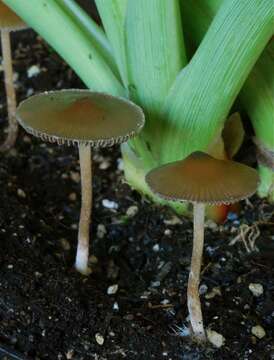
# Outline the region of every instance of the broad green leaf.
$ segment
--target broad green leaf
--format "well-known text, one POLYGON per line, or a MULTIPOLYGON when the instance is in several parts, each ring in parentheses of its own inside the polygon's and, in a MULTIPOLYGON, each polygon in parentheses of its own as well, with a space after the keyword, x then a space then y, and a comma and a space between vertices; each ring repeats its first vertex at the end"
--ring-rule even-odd
POLYGON ((98 50, 98 51, 103 57, 117 77, 119 77, 119 74, 112 49, 112 48, 102 28, 79 6, 75 0, 56 0, 59 5, 69 14, 73 17, 73 19, 84 32, 85 30, 93 43, 93 44, 98 50))
POLYGON ((130 97, 144 108, 146 115, 146 127, 144 133, 145 139, 157 159, 158 156, 156 148, 161 144, 155 144, 155 133, 160 131, 162 119, 161 108, 171 86, 179 72, 186 63, 186 60, 179 3, 177 0, 137 0, 128 0, 128 4, 126 20, 126 45, 128 65, 129 83, 129 89, 130 97))
POLYGON ((210 144, 219 136, 222 130, 224 121, 236 97, 244 83, 250 71, 272 35, 273 27, 273 17, 272 0, 225 0, 221 6, 202 42, 190 63, 180 74, 173 85, 166 102, 164 110, 166 117, 166 123, 165 140, 162 145, 162 161, 167 162, 183 158, 195 150, 206 150, 210 144))
MULTIPOLYGON (((254 127, 256 138, 270 151, 274 151, 274 58, 274 42, 273 37, 267 46, 252 69, 239 95, 240 102, 243 106, 248 114, 254 127)), ((224 0, 193 0, 185 1, 181 0, 182 11, 185 28, 185 34, 188 42, 196 47, 202 40, 210 24, 222 3, 224 0)), ((266 196, 272 192, 272 198, 274 192, 271 188, 274 183, 274 175, 273 170, 260 164, 259 171, 261 180, 259 190, 260 196, 266 196)), ((270 8, 274 11, 273 3, 269 4, 270 8)))
POLYGON ((65 5, 61 7, 55 0, 5 0, 4 2, 10 7, 28 24, 38 32, 67 62, 75 71, 88 87, 93 90, 106 92, 117 95, 124 95, 124 90, 120 82, 115 76, 102 56, 98 51, 97 47, 93 43, 91 38, 74 17, 69 15, 64 9, 65 5))
POLYGON ((128 84, 127 67, 126 55, 125 46, 125 19, 127 3, 128 0, 95 0, 105 31, 113 49, 117 65, 119 69, 121 77, 124 85, 127 89, 128 84))

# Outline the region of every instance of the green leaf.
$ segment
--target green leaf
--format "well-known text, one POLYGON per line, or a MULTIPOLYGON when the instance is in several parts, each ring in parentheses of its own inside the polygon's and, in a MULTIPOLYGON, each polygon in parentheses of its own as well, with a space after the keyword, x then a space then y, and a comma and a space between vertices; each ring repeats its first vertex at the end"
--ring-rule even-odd
POLYGON ((127 67, 126 55, 125 46, 125 19, 127 3, 127 0, 95 0, 102 22, 108 38, 112 46, 115 57, 120 73, 124 85, 127 89, 128 84, 127 67))
POLYGON ((156 158, 159 157, 155 149, 161 145, 155 143, 155 132, 160 130, 162 118, 161 108, 171 86, 179 72, 186 63, 186 60, 179 4, 177 0, 137 0, 128 0, 128 4, 126 20, 126 45, 128 65, 129 83, 129 90, 130 96, 133 100, 144 108, 146 115, 146 126, 143 135, 147 144, 156 158))
MULTIPOLYGON (((274 151, 274 65, 274 42, 272 38, 252 69, 239 95, 240 103, 244 107, 250 118, 254 128, 257 141, 270 151, 274 151)), ((188 1, 181 1, 184 22, 186 25, 185 32, 188 43, 197 46, 203 38, 211 22, 224 0, 190 0, 188 1)), ((272 168, 261 165, 259 167, 260 179, 259 196, 269 196, 273 198, 274 189, 274 174, 272 168)), ((273 4, 268 3, 271 8, 273 12, 273 4)))
POLYGON ((165 140, 162 145, 162 161, 167 162, 183 158, 195 150, 207 150, 208 146, 219 136, 222 130, 224 121, 234 101, 249 73, 272 34, 273 28, 273 14, 271 0, 225 0, 220 8, 202 42, 190 63, 177 78, 170 92, 165 105, 166 125, 165 140))
POLYGON ((79 76, 90 89, 98 91, 104 91, 116 95, 124 95, 125 92, 120 82, 115 76, 93 42, 91 38, 81 26, 78 20, 68 14, 65 10, 65 5, 61 6, 54 0, 3 0, 10 7, 28 24, 38 32, 67 62, 76 72, 79 76))
POLYGON ((74 0, 56 0, 60 7, 62 7, 72 17, 74 22, 80 27, 81 27, 82 31, 86 31, 91 40, 98 51, 103 57, 117 77, 119 78, 119 74, 112 49, 112 48, 103 30, 74 0))

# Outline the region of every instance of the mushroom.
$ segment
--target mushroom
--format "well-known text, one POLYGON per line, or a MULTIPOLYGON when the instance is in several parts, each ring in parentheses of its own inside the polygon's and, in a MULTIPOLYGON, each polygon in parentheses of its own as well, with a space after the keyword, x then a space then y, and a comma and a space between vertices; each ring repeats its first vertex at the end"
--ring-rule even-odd
POLYGON ((13 31, 24 29, 28 26, 11 10, 0 0, 0 19, 1 41, 2 50, 3 66, 5 81, 5 85, 7 101, 8 115, 9 126, 8 129, 8 135, 5 141, 0 148, 0 151, 5 151, 11 148, 14 144, 17 138, 18 126, 15 116, 16 108, 16 97, 13 80, 13 75, 12 60, 11 51, 10 32, 13 31))
POLYGON ((153 192, 165 199, 177 201, 189 201, 193 203, 194 211, 194 232, 192 256, 187 292, 187 301, 191 325, 194 338, 201 341, 205 341, 206 339, 199 296, 199 287, 204 237, 204 224, 205 204, 222 204, 232 203, 246 198, 252 195, 256 190, 259 179, 256 170, 245 165, 236 162, 225 160, 218 160, 203 152, 195 152, 182 160, 164 165, 150 171, 146 177, 146 182, 153 192))
POLYGON ((140 107, 127 100, 101 93, 84 90, 76 90, 72 89, 57 91, 47 92, 33 96, 24 101, 19 105, 16 115, 19 122, 25 129, 29 133, 45 141, 54 142, 59 144, 78 145, 80 162, 82 197, 82 201, 78 234, 78 244, 75 265, 76 269, 84 275, 88 275, 91 271, 88 266, 89 248, 89 237, 90 221, 92 202, 92 190, 91 147, 107 147, 125 142, 129 139, 137 135, 144 125, 144 115, 140 107))

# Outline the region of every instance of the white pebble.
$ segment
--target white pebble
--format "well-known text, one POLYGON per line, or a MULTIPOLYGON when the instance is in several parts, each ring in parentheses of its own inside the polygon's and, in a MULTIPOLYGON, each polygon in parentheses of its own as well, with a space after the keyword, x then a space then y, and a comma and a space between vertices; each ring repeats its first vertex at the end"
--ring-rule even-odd
POLYGON ((110 163, 108 160, 104 160, 104 161, 100 163, 99 168, 101 170, 105 170, 109 168, 111 164, 110 163))
POLYGON ((259 339, 262 339, 266 334, 266 333, 263 327, 259 325, 257 325, 252 327, 251 332, 253 335, 259 339))
POLYGON ((113 305, 113 310, 118 311, 119 311, 119 305, 116 301, 113 305))
POLYGON ((208 290, 208 286, 205 284, 201 284, 199 288, 199 294, 202 295, 206 294, 208 290))
POLYGON ((30 78, 38 75, 41 71, 39 67, 40 66, 34 65, 33 65, 29 68, 28 68, 27 72, 28 78, 30 78))
POLYGON ((159 252, 160 249, 159 244, 155 244, 152 249, 153 249, 154 252, 159 252))
POLYGON ((118 204, 116 202, 108 200, 109 199, 104 199, 102 200, 102 204, 105 208, 112 209, 118 209, 118 204))
POLYGON ((220 334, 213 330, 209 329, 205 332, 207 332, 207 336, 210 343, 216 347, 219 348, 223 346, 225 342, 225 338, 220 334))
POLYGON ((18 190, 17 188, 17 195, 22 198, 26 198, 26 194, 23 190, 19 188, 18 190))
POLYGON ((164 220, 164 224, 167 225, 168 225, 172 226, 181 224, 183 222, 176 216, 174 216, 170 219, 164 220))
POLYGON ((70 173, 70 177, 72 181, 73 180, 75 183, 79 183, 81 179, 80 173, 75 171, 71 171, 70 173))
POLYGON ((118 284, 114 284, 114 285, 109 286, 107 290, 107 294, 109 295, 113 295, 117 293, 118 289, 118 284))
POLYGON ((138 207, 134 205, 132 206, 131 206, 127 209, 126 214, 128 217, 133 217, 137 214, 139 209, 138 208, 138 207))
POLYGON ((250 283, 249 285, 249 289, 255 297, 258 297, 263 294, 264 290, 262 285, 258 283, 250 283))
POLYGON ((104 343, 104 338, 100 333, 96 333, 95 336, 96 341, 101 347, 104 343))
POLYGON ((104 237, 106 234, 107 233, 106 228, 103 224, 98 224, 97 229, 97 237, 100 239, 104 238, 104 237))
POLYGON ((66 353, 66 359, 68 360, 72 360, 74 356, 74 350, 72 349, 70 350, 66 353))
POLYGON ((117 161, 117 168, 119 171, 123 171, 124 169, 124 163, 122 159, 120 157, 117 161))
POLYGON ((205 295, 206 300, 207 299, 211 299, 215 297, 216 295, 221 296, 221 294, 222 296, 221 291, 219 287, 214 287, 210 292, 205 295))
POLYGON ((70 201, 76 201, 77 199, 77 194, 75 192, 71 192, 73 193, 70 193, 68 197, 70 201))

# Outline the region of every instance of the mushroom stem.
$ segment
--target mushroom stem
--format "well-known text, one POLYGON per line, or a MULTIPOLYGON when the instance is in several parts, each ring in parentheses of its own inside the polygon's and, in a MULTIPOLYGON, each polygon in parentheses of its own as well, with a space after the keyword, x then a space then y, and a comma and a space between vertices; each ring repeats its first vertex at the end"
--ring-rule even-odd
POLYGON ((18 124, 15 117, 16 109, 16 97, 13 79, 13 75, 12 58, 11 52, 10 31, 3 29, 1 32, 1 41, 3 61, 3 66, 5 78, 5 85, 7 102, 8 116, 9 125, 7 138, 0 148, 0 151, 4 151, 8 150, 14 146, 17 137, 18 129, 18 124))
POLYGON ((89 247, 89 238, 90 224, 92 204, 92 168, 91 147, 88 145, 79 144, 79 153, 81 176, 81 187, 82 191, 81 196, 82 200, 78 234, 78 242, 76 258, 75 267, 78 271, 84 275, 89 275, 92 270, 88 267, 89 247))
POLYGON ((203 322, 200 299, 199 296, 199 291, 200 275, 202 259, 204 238, 204 225, 205 205, 201 203, 194 203, 194 234, 192 256, 191 262, 191 266, 188 283, 187 296, 187 300, 190 319, 194 337, 200 341, 205 341, 206 337, 203 322))

